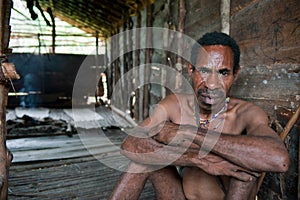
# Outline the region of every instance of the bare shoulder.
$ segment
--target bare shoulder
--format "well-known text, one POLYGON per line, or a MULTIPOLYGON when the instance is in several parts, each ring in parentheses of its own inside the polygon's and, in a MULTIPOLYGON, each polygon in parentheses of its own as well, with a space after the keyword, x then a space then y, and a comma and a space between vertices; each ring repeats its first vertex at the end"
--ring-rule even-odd
POLYGON ((194 102, 194 100, 193 95, 183 94, 177 93, 175 94, 171 94, 169 95, 160 102, 159 104, 165 111, 166 115, 167 115, 169 120, 173 121, 175 123, 179 123, 183 117, 184 118, 191 113, 191 108, 193 108, 194 102))
POLYGON ((245 128, 246 128, 248 133, 250 133, 254 130, 260 127, 263 127, 268 128, 268 119, 267 115, 263 109, 256 105, 250 102, 239 99, 233 98, 231 100, 231 104, 232 108, 235 112, 237 117, 241 123, 243 123, 245 128))
POLYGON ((167 107, 172 107, 172 108, 184 106, 186 104, 190 104, 193 100, 193 95, 183 94, 178 93, 174 94, 174 93, 165 97, 160 103, 162 105, 169 106, 167 107))
POLYGON ((242 116, 250 116, 255 115, 255 117, 266 117, 266 114, 264 110, 258 106, 250 102, 235 98, 231 98, 231 105, 236 111, 237 115, 242 116))

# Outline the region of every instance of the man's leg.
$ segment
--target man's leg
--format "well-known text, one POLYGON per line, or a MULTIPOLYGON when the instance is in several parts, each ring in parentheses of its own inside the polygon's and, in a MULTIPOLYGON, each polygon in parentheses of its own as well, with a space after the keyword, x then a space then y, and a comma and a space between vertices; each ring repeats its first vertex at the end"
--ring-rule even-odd
MULTIPOLYGON (((174 200, 172 199, 184 200, 185 199, 180 178, 175 167, 169 166, 152 172, 140 173, 130 173, 126 172, 124 173, 115 187, 109 199, 112 200, 137 200, 141 193, 148 178, 152 183, 156 192, 157 199, 166 200, 174 200)), ((133 169, 142 168, 146 168, 142 165, 131 162, 129 168, 133 169)))
POLYGON ((180 200, 184 200, 186 199, 184 195, 181 179, 179 175, 175 166, 168 166, 166 167, 161 169, 154 172, 151 172, 149 179, 152 183, 154 187, 156 192, 156 196, 158 200, 175 200, 173 199, 180 200))
POLYGON ((244 182, 236 179, 235 178, 231 178, 230 181, 228 192, 226 195, 226 200, 238 200, 242 199, 249 200, 254 200, 256 195, 257 189, 257 178, 253 176, 253 180, 248 182, 244 182))
POLYGON ((213 176, 206 173, 198 168, 186 168, 183 172, 183 186, 185 194, 187 199, 191 200, 195 199, 200 200, 204 199, 207 200, 224 200, 222 199, 231 200, 253 200, 256 194, 257 178, 253 176, 253 180, 248 182, 244 182, 234 178, 226 176, 213 176))
POLYGON ((208 174, 202 170, 198 168, 194 167, 185 167, 182 174, 183 178, 183 186, 185 195, 187 199, 192 200, 223 200, 225 196, 224 190, 225 186, 226 183, 222 183, 220 182, 221 180, 216 179, 216 176, 213 176, 208 174))
MULTIPOLYGON (((119 180, 112 193, 109 198, 111 200, 136 200, 138 199, 140 195, 149 176, 149 172, 145 173, 133 173, 125 172, 119 180)), ((133 162, 131 162, 128 167, 129 171, 131 171, 134 169, 141 169, 142 165, 137 164, 133 162)))

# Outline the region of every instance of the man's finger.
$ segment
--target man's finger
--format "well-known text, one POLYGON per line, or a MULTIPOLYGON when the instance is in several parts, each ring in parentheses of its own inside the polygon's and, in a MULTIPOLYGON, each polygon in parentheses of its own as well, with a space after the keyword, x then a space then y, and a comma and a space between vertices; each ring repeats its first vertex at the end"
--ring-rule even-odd
POLYGON ((231 172, 231 176, 242 181, 247 182, 254 180, 252 179, 254 178, 250 175, 244 172, 238 171, 236 172, 231 172))

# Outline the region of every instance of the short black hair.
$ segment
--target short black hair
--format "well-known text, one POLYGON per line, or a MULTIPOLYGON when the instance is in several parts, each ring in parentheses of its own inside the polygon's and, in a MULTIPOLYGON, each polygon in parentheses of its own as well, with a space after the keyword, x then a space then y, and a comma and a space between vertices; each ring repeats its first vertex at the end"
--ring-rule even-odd
POLYGON ((215 32, 208 33, 204 34, 201 38, 197 40, 197 43, 193 45, 191 55, 191 59, 192 65, 196 64, 197 56, 198 56, 198 52, 201 47, 201 46, 210 45, 219 45, 228 46, 232 49, 234 56, 234 60, 233 73, 235 74, 239 68, 240 55, 240 51, 239 47, 234 39, 228 35, 224 33, 215 31, 215 32))

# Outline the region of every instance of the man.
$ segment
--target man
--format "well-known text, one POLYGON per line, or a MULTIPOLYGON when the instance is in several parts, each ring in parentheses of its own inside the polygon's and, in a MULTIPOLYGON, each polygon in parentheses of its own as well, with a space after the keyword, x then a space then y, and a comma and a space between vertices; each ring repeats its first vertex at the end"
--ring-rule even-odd
POLYGON ((256 193, 256 181, 260 172, 286 172, 289 164, 289 157, 284 145, 278 136, 268 125, 268 118, 262 109, 248 102, 234 98, 229 98, 229 91, 239 72, 239 60, 240 52, 237 44, 232 38, 223 33, 214 32, 206 34, 197 41, 202 47, 198 49, 195 45, 192 51, 191 63, 187 64, 188 72, 191 78, 193 89, 196 95, 176 94, 170 95, 160 102, 152 115, 141 124, 148 133, 148 137, 144 138, 128 136, 122 146, 124 155, 133 161, 129 166, 130 172, 139 171, 144 173, 125 173, 115 188, 110 199, 137 199, 147 179, 153 182, 158 199, 253 199, 256 193), (151 168, 155 165, 164 165, 169 162, 176 166, 182 166, 181 179, 174 167, 170 166, 151 172, 151 168))

